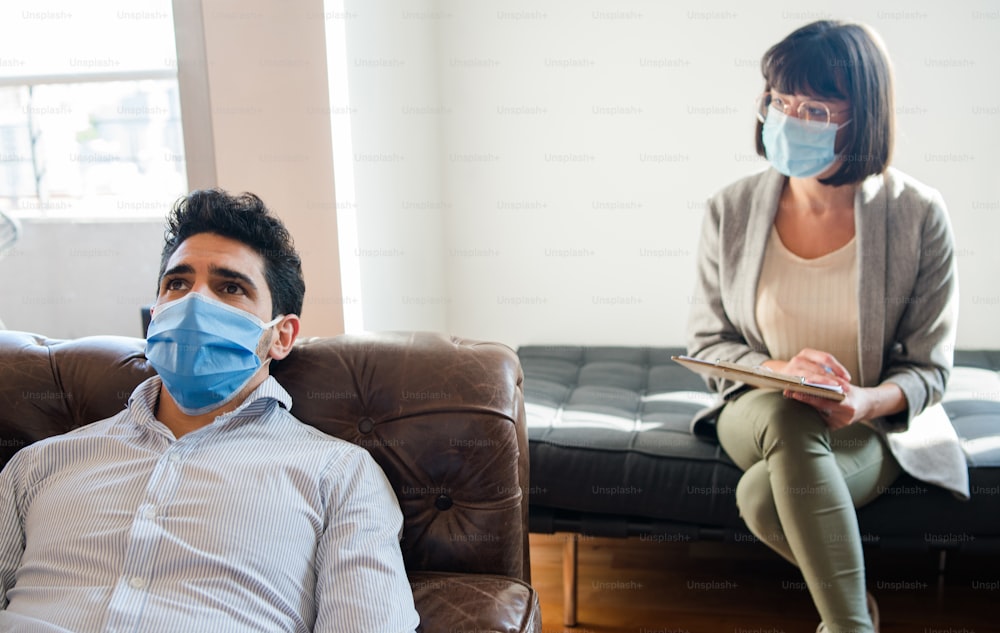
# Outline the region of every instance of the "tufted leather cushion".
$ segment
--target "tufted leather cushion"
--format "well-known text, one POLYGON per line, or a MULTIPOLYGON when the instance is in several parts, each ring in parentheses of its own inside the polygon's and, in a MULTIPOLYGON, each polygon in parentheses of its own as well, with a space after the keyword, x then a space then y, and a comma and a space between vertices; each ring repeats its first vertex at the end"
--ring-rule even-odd
MULTIPOLYGON (((325 432, 365 447, 382 467, 397 494, 404 516, 402 550, 425 630, 455 630, 455 623, 469 623, 467 612, 480 612, 476 630, 539 630, 537 598, 529 584, 527 513, 528 457, 519 362, 513 351, 504 346, 427 333, 380 333, 301 340, 287 359, 273 365, 272 374, 292 396, 295 417, 325 432), (434 585, 419 585, 425 572, 437 573, 434 585), (467 574, 489 574, 472 578, 467 574)), ((91 337, 61 341, 21 332, 0 331, 0 459, 4 464, 15 451, 30 443, 111 416, 124 406, 135 385, 154 373, 143 355, 144 340, 124 337, 91 337)))
MULTIPOLYGON (((735 491, 741 472, 716 443, 694 437, 689 430, 692 415, 713 401, 701 378, 670 360, 670 355, 684 353, 681 348, 526 346, 518 350, 525 376, 525 394, 531 462, 531 528, 535 531, 571 531, 610 536, 639 536, 683 540, 703 537, 742 538, 747 534, 735 504, 735 491)), ((1000 547, 1000 358, 1000 351, 960 351, 943 405, 958 432, 970 464, 971 502, 960 502, 946 492, 903 475, 884 495, 858 512, 862 531, 872 541, 916 544, 922 546, 1000 547)))

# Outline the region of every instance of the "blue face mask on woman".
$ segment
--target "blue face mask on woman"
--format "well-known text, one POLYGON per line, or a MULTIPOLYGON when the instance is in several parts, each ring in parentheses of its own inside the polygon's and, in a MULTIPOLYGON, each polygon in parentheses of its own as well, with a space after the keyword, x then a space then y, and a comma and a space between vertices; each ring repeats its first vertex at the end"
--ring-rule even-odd
POLYGON ((838 125, 830 123, 811 121, 790 116, 774 107, 768 109, 766 118, 763 124, 762 139, 768 160, 777 171, 789 177, 802 178, 814 176, 823 172, 833 165, 837 157, 835 152, 836 134, 844 124, 838 125))
POLYGON ((257 351, 263 333, 281 320, 280 316, 267 323, 247 312, 193 292, 180 299, 158 306, 153 314, 147 335, 146 356, 181 411, 188 415, 197 415, 209 412, 230 402, 247 384, 262 364, 257 351))

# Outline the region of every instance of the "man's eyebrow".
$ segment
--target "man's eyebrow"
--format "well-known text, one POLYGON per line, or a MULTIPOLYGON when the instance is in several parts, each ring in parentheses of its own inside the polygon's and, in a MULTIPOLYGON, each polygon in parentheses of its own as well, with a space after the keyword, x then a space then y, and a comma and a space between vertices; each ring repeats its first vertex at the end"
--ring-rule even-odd
POLYGON ((228 268, 212 265, 210 265, 209 270, 211 275, 240 281, 248 285, 251 289, 256 290, 257 286, 253 280, 248 276, 240 272, 228 268))
POLYGON ((161 277, 161 279, 171 275, 180 274, 191 274, 195 272, 192 266, 187 264, 179 264, 165 271, 161 277))

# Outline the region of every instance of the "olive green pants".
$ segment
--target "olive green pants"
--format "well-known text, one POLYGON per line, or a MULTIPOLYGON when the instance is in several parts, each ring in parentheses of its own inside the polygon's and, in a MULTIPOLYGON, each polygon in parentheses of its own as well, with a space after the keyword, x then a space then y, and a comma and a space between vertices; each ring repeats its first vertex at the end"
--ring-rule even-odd
POLYGON ((874 629, 867 611, 865 572, 861 536, 855 510, 875 498, 894 481, 901 469, 878 434, 865 424, 855 424, 831 433, 814 407, 786 398, 778 391, 752 389, 725 406, 716 422, 720 444, 735 463, 745 471, 735 491, 740 513, 753 534, 800 569, 822 621, 831 633, 869 633, 874 629))

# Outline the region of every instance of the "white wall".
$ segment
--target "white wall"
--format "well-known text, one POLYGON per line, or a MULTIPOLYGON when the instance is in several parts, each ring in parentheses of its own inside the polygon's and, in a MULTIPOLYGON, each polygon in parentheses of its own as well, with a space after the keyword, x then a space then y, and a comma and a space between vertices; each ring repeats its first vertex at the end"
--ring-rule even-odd
POLYGON ((380 3, 377 11, 359 3, 347 38, 370 58, 401 61, 398 69, 354 72, 352 90, 369 100, 354 121, 358 137, 371 136, 370 149, 405 157, 390 165, 361 165, 369 174, 358 179, 358 199, 379 199, 360 247, 399 249, 393 260, 367 262, 365 328, 408 328, 425 322, 454 333, 510 343, 682 344, 703 200, 730 181, 764 166, 752 150, 753 100, 762 88, 758 61, 765 49, 802 24, 822 17, 867 21, 883 35, 896 66, 899 134, 894 165, 943 191, 956 229, 962 290, 960 345, 1000 347, 1000 329, 994 327, 1000 305, 995 276, 1000 271, 998 170, 1000 9, 985 1, 891 3, 850 0, 837 5, 816 1, 752 6, 733 0, 702 3, 553 1, 542 3, 440 1, 436 4, 380 3), (435 294, 436 256, 444 261, 444 321, 406 305, 390 307, 417 277, 420 290, 435 294), (399 208, 406 196, 441 206, 444 239, 436 238, 433 214, 399 208), (423 118, 405 115, 407 105, 437 109, 423 118), (433 165, 440 166, 441 190, 434 190, 433 165), (402 17, 423 10, 422 19, 402 17), (426 187, 413 195, 417 180, 426 187))
MULTIPOLYGON (((436 19, 432 1, 345 0, 341 8, 334 8, 338 3, 327 2, 327 19, 345 21, 349 102, 333 104, 333 117, 350 116, 355 196, 344 199, 340 180, 345 173, 335 165, 340 215, 349 214, 357 223, 357 246, 341 254, 342 268, 359 267, 364 330, 447 330, 447 314, 455 299, 446 291, 444 211, 448 204, 442 197, 442 141, 441 122, 451 116, 440 104, 436 19)), ((356 297, 345 296, 345 312, 356 297)))
MULTIPOLYGON (((694 263, 694 244, 704 199, 731 180, 762 166, 752 148, 752 100, 761 87, 757 60, 767 47, 803 23, 826 16, 868 21, 882 33, 896 64, 899 128, 895 165, 943 191, 957 234, 962 296, 959 344, 1000 349, 1000 287, 994 279, 1000 271, 1000 161, 996 149, 1000 140, 1000 9, 991 1, 886 3, 845 0, 831 16, 829 3, 812 0, 768 7, 727 0, 703 3, 458 0, 345 0, 343 10, 324 17, 344 22, 351 102, 330 104, 334 116, 351 116, 356 193, 348 203, 358 222, 358 251, 341 254, 360 264, 365 329, 431 329, 510 343, 681 344, 694 263)), ((61 337, 100 333, 137 334, 132 311, 152 288, 162 228, 155 224, 31 226, 13 255, 0 260, 0 316, 9 326, 61 337), (95 254, 113 248, 116 257, 95 254)))
POLYGON ((22 237, 13 249, 0 258, 0 316, 7 328, 32 332, 55 338, 73 338, 86 335, 113 334, 128 336, 142 336, 140 308, 155 301, 157 276, 163 240, 163 222, 155 220, 128 222, 54 222, 39 220, 24 220, 22 237))

